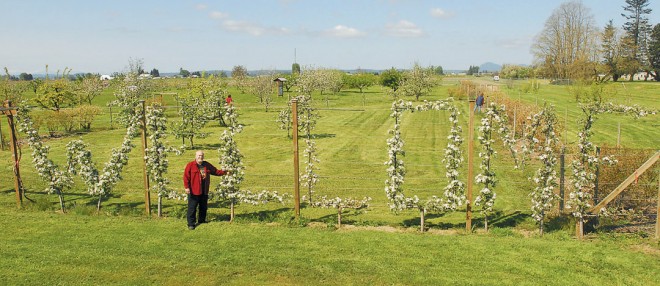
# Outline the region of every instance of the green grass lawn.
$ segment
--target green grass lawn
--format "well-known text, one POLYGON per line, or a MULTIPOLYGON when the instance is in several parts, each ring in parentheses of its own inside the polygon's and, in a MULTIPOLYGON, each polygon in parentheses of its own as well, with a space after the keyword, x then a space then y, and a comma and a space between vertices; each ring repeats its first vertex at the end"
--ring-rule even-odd
POLYGON ((505 229, 493 229, 490 234, 456 235, 421 234, 408 231, 394 231, 389 228, 348 228, 338 231, 333 228, 297 227, 293 224, 232 224, 225 222, 211 222, 189 232, 182 221, 170 218, 156 219, 122 216, 93 216, 73 214, 62 215, 49 212, 19 211, 2 207, 0 214, 3 225, 0 231, 0 266, 3 270, 0 279, 1 285, 187 285, 191 284, 254 285, 573 285, 657 285, 657 271, 660 267, 660 249, 657 244, 643 239, 617 236, 595 237, 587 241, 577 241, 559 232, 540 238, 526 238, 505 229))

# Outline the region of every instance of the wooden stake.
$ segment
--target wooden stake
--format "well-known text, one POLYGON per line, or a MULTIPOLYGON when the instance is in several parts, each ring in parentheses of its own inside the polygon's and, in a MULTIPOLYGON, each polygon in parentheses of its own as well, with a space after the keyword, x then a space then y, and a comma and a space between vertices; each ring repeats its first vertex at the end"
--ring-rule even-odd
POLYGON ((143 100, 138 101, 142 107, 141 115, 142 133, 142 142, 144 163, 143 168, 144 177, 145 199, 145 211, 148 216, 151 216, 149 182, 149 178, 147 166, 147 131, 145 111, 145 101, 143 100))
POLYGON ((618 122, 618 127, 617 142, 616 146, 618 149, 621 145, 620 146, 621 132, 621 124, 622 123, 618 122))
POLYGON ((300 201, 299 178, 299 158, 298 135, 298 123, 297 100, 293 98, 292 103, 292 131, 293 147, 294 181, 294 206, 295 216, 298 220, 300 216, 300 201))
POLYGON ((469 102, 469 112, 468 135, 468 148, 467 153, 468 166, 466 204, 466 232, 470 233, 472 227, 471 223, 472 217, 472 212, 471 207, 472 201, 473 175, 473 155, 474 117, 474 112, 475 100, 471 99, 469 102))
POLYGON ((11 101, 5 101, 5 105, 2 109, 3 113, 7 116, 9 128, 10 140, 11 140, 10 147, 12 153, 14 176, 14 180, 16 196, 17 207, 21 209, 22 203, 22 196, 23 198, 22 189, 20 175, 20 167, 18 153, 17 148, 18 148, 16 136, 16 130, 14 120, 14 116, 16 113, 16 108, 11 106, 11 101))
POLYGON ((560 173, 559 198, 559 210, 561 214, 564 211, 565 193, 565 152, 566 148, 562 146, 560 157, 560 173))
POLYGON ((656 210, 655 211, 655 239, 658 240, 660 239, 660 175, 658 175, 658 206, 656 210))

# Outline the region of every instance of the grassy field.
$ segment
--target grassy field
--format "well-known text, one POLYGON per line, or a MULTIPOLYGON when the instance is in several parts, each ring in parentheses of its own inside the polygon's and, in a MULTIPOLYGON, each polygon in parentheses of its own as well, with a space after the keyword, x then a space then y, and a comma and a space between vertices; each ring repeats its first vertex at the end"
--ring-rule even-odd
MULTIPOLYGON (((16 210, 10 152, 1 150, 0 211, 3 220, 0 265, 9 272, 0 278, 0 284, 188 284, 194 281, 235 284, 477 284, 598 284, 652 285, 656 283, 660 245, 646 239, 648 232, 625 236, 592 232, 587 242, 574 241, 571 218, 557 217, 549 221, 546 237, 539 238, 529 212, 532 167, 514 171, 512 160, 500 144, 494 167, 498 180, 495 214, 489 218, 490 234, 464 235, 465 212, 430 214, 425 221, 431 233, 452 235, 418 235, 419 215, 416 211, 390 212, 384 193, 388 130, 394 125, 389 115, 392 100, 381 87, 371 87, 362 94, 353 89, 327 95, 313 95, 321 117, 315 130, 321 179, 316 188, 317 195, 360 198, 368 196, 373 199, 367 212, 345 214, 343 220, 348 229, 334 231, 336 212, 331 209, 303 208, 300 222, 292 222, 292 205, 238 206, 236 223, 228 224, 229 210, 220 203, 212 203, 210 211, 211 223, 189 233, 184 219, 185 201, 165 201, 165 219, 144 218, 144 195, 140 147, 134 149, 123 177, 97 214, 95 210, 96 199, 87 195, 79 177, 65 196, 69 213, 57 214, 57 197, 42 192, 45 186, 31 165, 31 152, 27 146, 22 148, 21 174, 29 199, 22 210, 16 210)), ((253 96, 231 89, 244 131, 235 138, 245 158, 246 174, 242 189, 293 192, 292 140, 276 124, 277 113, 286 106, 289 94, 276 98, 268 112, 253 96)), ((402 130, 405 142, 407 175, 404 187, 406 195, 424 198, 441 194, 446 181, 442 157, 449 129, 446 110, 403 114, 402 130)), ((92 146, 93 157, 99 168, 109 159, 111 148, 120 146, 125 130, 118 128, 115 114, 112 121, 107 103, 114 98, 111 90, 107 90, 94 101, 106 111, 92 124, 92 132, 45 139, 51 150, 51 158, 62 167, 65 163, 65 145, 71 140, 80 138, 92 146)), ((563 142, 575 144, 580 111, 568 87, 542 84, 538 92, 521 92, 528 82, 498 83, 476 79, 476 83, 488 88, 496 88, 512 99, 534 105, 553 104, 566 127, 563 142)), ((594 126, 594 141, 600 145, 615 145, 621 125, 620 143, 625 147, 655 149, 660 145, 657 115, 638 119, 614 114, 602 114, 594 126)), ((660 108, 658 83, 608 83, 607 99, 618 103, 637 104, 656 109, 660 108)), ((214 121, 205 129, 212 134, 208 138, 195 140, 195 149, 204 150, 210 163, 218 163, 218 138, 223 129, 214 121)), ((169 177, 174 188, 181 189, 181 170, 195 155, 188 151, 181 156, 170 155, 169 177)), ((425 100, 445 99, 461 78, 446 78, 425 100)), ((463 122, 467 121, 467 102, 458 102, 463 122)), ((482 216, 475 212, 473 223, 476 230, 483 227, 482 216)), ((169 121, 177 120, 176 109, 168 109, 169 121)), ((179 146, 182 142, 170 134, 170 145, 179 146)), ((173 100, 165 95, 165 103, 173 104, 173 100)))
POLYGON ((292 225, 237 224, 214 222, 200 226, 196 231, 187 231, 177 219, 155 219, 121 216, 92 216, 72 214, 64 215, 47 212, 18 211, 1 208, 0 215, 3 225, 0 229, 0 285, 188 285, 192 284, 231 285, 658 285, 657 276, 660 265, 660 250, 657 244, 637 238, 617 236, 595 237, 587 241, 577 241, 564 234, 556 233, 540 238, 525 238, 506 229, 493 229, 490 234, 456 235, 435 235, 379 228, 346 228, 337 232, 333 228, 299 227, 292 225))

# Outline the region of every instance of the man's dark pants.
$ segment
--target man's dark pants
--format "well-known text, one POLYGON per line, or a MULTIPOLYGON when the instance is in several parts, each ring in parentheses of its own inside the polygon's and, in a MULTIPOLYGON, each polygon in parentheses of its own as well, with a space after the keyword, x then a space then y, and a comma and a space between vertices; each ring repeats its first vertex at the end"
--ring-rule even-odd
POLYGON ((199 218, 198 223, 202 223, 206 222, 207 209, 208 205, 208 195, 198 195, 188 194, 188 201, 187 218, 188 226, 196 226, 196 211, 199 206, 199 218))

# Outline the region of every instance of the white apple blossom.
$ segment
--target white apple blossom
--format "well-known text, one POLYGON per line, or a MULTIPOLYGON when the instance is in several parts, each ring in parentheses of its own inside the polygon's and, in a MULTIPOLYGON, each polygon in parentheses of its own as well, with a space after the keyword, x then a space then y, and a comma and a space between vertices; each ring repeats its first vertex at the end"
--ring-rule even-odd
POLYGON ((69 188, 74 183, 69 173, 64 171, 48 157, 50 147, 43 145, 41 138, 33 126, 33 122, 29 115, 29 109, 22 105, 18 108, 17 119, 19 123, 19 131, 24 132, 27 136, 27 140, 28 144, 32 150, 33 164, 39 175, 42 179, 48 183, 45 191, 50 194, 54 193, 58 195, 61 211, 65 212, 64 195, 64 191, 69 188))

